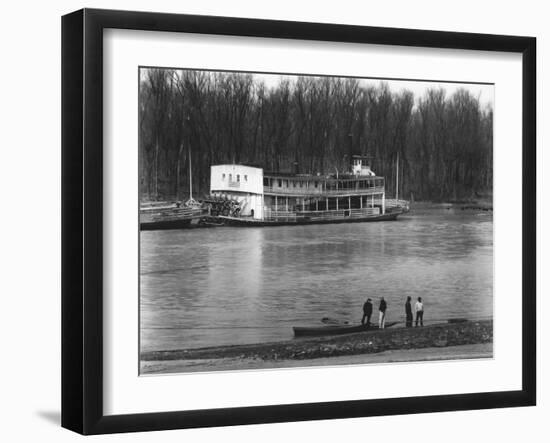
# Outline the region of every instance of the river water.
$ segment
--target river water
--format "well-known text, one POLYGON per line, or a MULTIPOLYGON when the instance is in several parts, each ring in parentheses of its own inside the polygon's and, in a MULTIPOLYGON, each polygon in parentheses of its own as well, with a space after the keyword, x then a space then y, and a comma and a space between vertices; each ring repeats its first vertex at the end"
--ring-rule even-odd
POLYGON ((360 321, 365 297, 373 298, 375 321, 379 297, 383 296, 388 304, 387 321, 404 321, 404 304, 407 296, 423 298, 426 322, 459 317, 476 318, 491 317, 493 310, 493 233, 492 214, 450 209, 416 210, 391 222, 249 228, 222 227, 216 228, 141 232, 140 285, 140 342, 142 351, 180 349, 292 339, 292 325, 322 325, 321 318, 327 317, 354 322, 360 321))

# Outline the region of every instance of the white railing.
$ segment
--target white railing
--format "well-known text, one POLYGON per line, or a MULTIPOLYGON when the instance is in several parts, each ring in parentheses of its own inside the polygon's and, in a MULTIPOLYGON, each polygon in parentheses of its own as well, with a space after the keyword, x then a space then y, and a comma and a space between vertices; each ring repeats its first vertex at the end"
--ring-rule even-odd
POLYGON ((283 221, 281 220, 290 221, 295 221, 297 217, 297 213, 292 211, 275 211, 268 208, 267 207, 264 211, 264 218, 267 220, 274 220, 283 221))
POLYGON ((363 195, 379 194, 384 192, 384 188, 383 186, 367 188, 353 189, 324 190, 321 187, 317 188, 312 187, 308 188, 278 187, 274 187, 264 186, 264 194, 273 195, 312 196, 340 196, 363 195))
POLYGON ((379 207, 375 207, 373 208, 353 209, 350 210, 350 216, 356 218, 357 218, 369 215, 380 215, 380 209, 379 207))
POLYGON ((269 220, 286 221, 291 220, 306 219, 311 221, 320 220, 329 220, 349 218, 360 218, 370 216, 375 216, 380 214, 380 208, 374 207, 375 208, 351 209, 327 210, 325 211, 275 211, 268 208, 264 209, 264 219, 269 220))

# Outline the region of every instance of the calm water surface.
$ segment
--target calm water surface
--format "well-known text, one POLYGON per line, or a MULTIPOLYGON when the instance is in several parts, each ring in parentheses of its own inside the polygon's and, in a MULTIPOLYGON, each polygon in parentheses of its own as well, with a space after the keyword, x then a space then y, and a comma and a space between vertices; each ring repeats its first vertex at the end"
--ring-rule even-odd
POLYGON ((493 316, 493 231, 491 214, 446 210, 417 211, 392 222, 250 228, 220 228, 168 231, 145 231, 141 233, 141 255, 140 334, 142 351, 193 348, 207 346, 262 342, 292 338, 292 325, 319 325, 323 316, 356 322, 361 319, 364 299, 373 298, 376 316, 378 299, 383 295, 388 303, 387 321, 404 321, 404 303, 407 296, 424 298, 426 320, 459 317, 475 318, 493 316))

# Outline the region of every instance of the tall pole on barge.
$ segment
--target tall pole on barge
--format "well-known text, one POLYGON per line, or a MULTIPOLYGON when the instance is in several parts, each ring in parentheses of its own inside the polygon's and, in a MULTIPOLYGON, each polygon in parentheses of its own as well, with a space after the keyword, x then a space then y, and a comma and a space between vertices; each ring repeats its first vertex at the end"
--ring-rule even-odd
POLYGON ((396 172, 396 203, 398 199, 399 178, 399 150, 397 153, 396 172))
POLYGON ((188 146, 189 166, 189 202, 193 204, 192 187, 192 165, 191 160, 192 162, 191 153, 191 146, 190 139, 191 141, 190 126, 190 116, 188 113, 187 117, 187 121, 188 139, 187 137, 188 142, 188 146))
POLYGON ((189 199, 191 202, 193 198, 192 195, 192 174, 191 155, 191 150, 189 145, 189 176, 190 194, 189 199))

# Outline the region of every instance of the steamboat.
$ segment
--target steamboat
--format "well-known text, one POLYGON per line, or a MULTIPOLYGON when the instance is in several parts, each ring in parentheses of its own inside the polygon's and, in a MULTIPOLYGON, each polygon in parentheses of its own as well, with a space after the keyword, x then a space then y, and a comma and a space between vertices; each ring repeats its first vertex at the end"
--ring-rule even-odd
POLYGON ((371 169, 368 163, 368 157, 360 156, 353 156, 351 170, 342 174, 320 175, 289 173, 265 173, 261 167, 239 164, 211 165, 210 197, 203 202, 207 206, 210 219, 222 221, 224 225, 243 226, 271 226, 297 224, 365 222, 394 220, 401 214, 409 210, 408 201, 386 198, 384 177, 377 176, 371 169))

